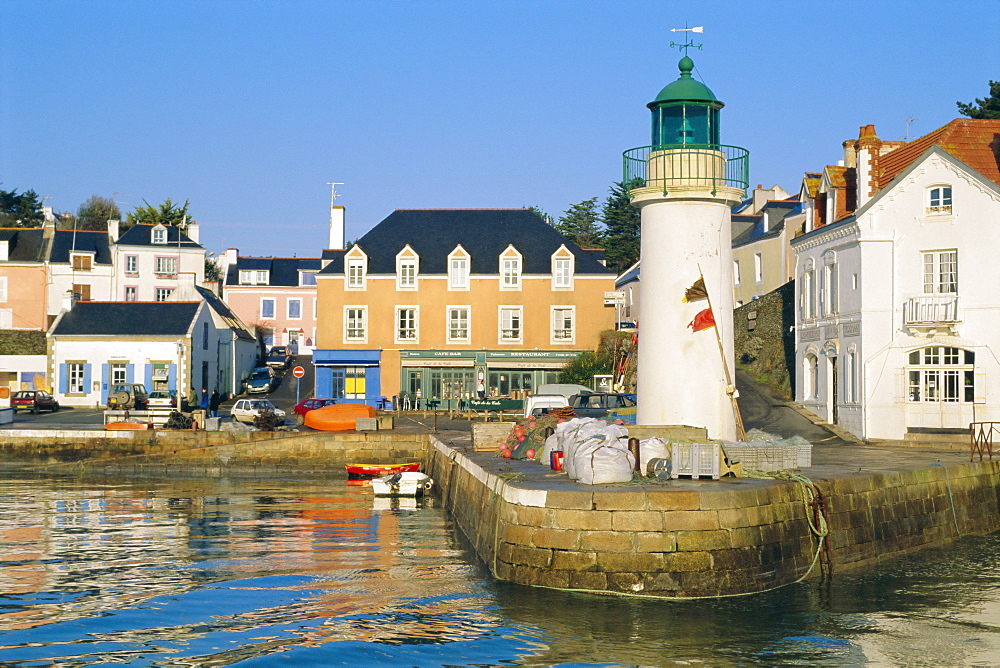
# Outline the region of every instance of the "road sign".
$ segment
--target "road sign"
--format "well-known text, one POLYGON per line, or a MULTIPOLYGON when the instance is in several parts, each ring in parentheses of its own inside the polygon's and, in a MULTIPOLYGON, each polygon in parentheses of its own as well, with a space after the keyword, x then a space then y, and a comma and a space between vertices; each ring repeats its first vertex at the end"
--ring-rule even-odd
POLYGON ((623 292, 613 291, 604 292, 604 306, 617 305, 624 305, 625 301, 625 295, 623 292))
POLYGON ((305 374, 304 368, 300 366, 295 366, 292 371, 293 376, 297 378, 302 378, 305 374))

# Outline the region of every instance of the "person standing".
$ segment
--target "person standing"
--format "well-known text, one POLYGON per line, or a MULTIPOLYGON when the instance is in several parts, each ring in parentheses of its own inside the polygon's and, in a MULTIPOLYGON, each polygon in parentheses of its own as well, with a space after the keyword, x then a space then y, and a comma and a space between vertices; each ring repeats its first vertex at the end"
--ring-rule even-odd
POLYGON ((222 400, 217 390, 213 390, 213 391, 209 399, 209 408, 211 417, 218 417, 218 410, 222 400))
POLYGON ((203 409, 208 409, 209 405, 209 394, 207 388, 203 388, 201 392, 201 398, 200 407, 203 409))
POLYGON ((190 392, 188 396, 186 409, 190 411, 195 409, 198 404, 198 396, 196 391, 193 386, 190 388, 190 392))

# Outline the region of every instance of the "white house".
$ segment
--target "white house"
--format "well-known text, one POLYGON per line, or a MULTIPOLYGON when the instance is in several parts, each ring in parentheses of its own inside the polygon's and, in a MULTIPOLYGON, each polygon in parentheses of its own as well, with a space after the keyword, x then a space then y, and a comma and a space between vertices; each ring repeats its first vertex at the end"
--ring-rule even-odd
POLYGON ((205 249, 199 244, 199 228, 197 223, 190 223, 184 233, 174 226, 138 224, 130 228, 119 236, 119 222, 113 220, 109 222, 107 235, 112 243, 114 275, 110 299, 122 301, 165 301, 178 286, 178 278, 181 273, 195 273, 198 285, 204 280, 205 249))
MULTIPOLYGON (((798 306, 796 318, 796 400, 818 414, 865 439, 905 440, 908 432, 967 429, 971 421, 1000 420, 1000 294, 991 273, 1000 252, 1000 171, 998 167, 1000 120, 958 119, 926 136, 887 151, 870 126, 865 126, 853 147, 856 159, 856 210, 835 221, 820 222, 791 242, 795 253, 798 306)), ((827 202, 826 212, 838 210, 827 202)))

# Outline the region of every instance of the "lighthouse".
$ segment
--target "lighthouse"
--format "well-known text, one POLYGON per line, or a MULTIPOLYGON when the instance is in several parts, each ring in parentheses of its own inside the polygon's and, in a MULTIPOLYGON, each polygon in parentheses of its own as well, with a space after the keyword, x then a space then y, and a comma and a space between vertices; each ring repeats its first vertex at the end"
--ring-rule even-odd
POLYGON ((748 150, 720 143, 720 112, 723 105, 707 86, 691 77, 694 63, 686 53, 679 62, 680 77, 666 86, 648 106, 653 115, 651 144, 624 152, 624 184, 629 188, 632 204, 640 209, 641 225, 637 423, 645 425, 686 425, 706 428, 710 438, 733 440, 742 432, 733 385, 733 356, 731 207, 743 199, 748 183, 748 150))

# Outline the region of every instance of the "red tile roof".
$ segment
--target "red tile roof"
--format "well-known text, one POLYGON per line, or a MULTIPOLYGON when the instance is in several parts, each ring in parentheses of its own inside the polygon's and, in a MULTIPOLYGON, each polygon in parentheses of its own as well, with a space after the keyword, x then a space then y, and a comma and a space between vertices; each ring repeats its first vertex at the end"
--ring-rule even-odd
POLYGON ((936 145, 960 160, 996 184, 1000 185, 1000 119, 955 119, 944 126, 880 157, 879 162, 879 189, 884 187, 930 147, 936 145))

